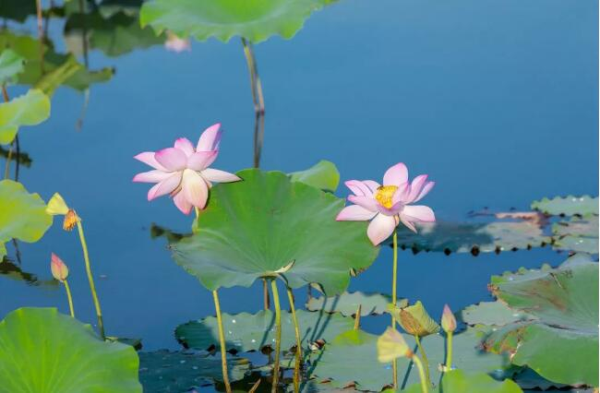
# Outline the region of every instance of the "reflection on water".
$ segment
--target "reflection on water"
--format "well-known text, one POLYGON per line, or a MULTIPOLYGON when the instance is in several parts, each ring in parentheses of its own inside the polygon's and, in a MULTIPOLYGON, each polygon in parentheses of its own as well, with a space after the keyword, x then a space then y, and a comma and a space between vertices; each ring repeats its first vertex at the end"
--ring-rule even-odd
MULTIPOLYGON (((19 180, 46 200, 58 190, 86 217, 86 232, 95 267, 107 330, 111 335, 143 337, 145 348, 178 347, 171 330, 178 324, 214 313, 210 293, 171 261, 167 243, 189 232, 191 218, 180 215, 168 200, 146 203, 144 190, 133 186, 130 178, 142 168, 131 158, 140 151, 151 151, 181 136, 196 139, 205 125, 223 121, 225 132, 219 166, 231 172, 253 165, 289 172, 306 168, 323 158, 336 162, 344 180, 369 178, 401 160, 437 181, 437 191, 426 200, 440 218, 452 221, 479 207, 527 210, 531 200, 546 196, 597 192, 597 79, 596 2, 586 0, 575 3, 547 0, 543 9, 515 0, 501 5, 486 1, 463 0, 458 8, 436 3, 383 1, 376 3, 354 0, 340 2, 315 15, 292 42, 274 38, 253 48, 259 62, 265 97, 259 98, 256 83, 252 89, 257 111, 249 105, 247 66, 238 41, 194 43, 190 52, 172 53, 164 49, 165 36, 157 37, 138 25, 139 1, 84 2, 84 13, 78 1, 45 5, 43 41, 38 38, 34 1, 7 0, 0 2, 0 48, 12 47, 29 61, 18 86, 7 86, 12 98, 54 71, 55 84, 50 121, 22 133, 18 152, 15 145, 11 157, 19 163, 19 180), (269 100, 269 126, 261 155, 264 121, 261 100, 269 100), (59 72, 74 55, 77 61, 68 78, 59 72), (72 126, 86 117, 80 133, 72 126)), ((454 310, 486 298, 489 276, 524 266, 559 263, 566 257, 547 249, 472 255, 401 252, 399 296, 422 300, 433 315, 448 301, 454 310)), ((38 244, 18 243, 21 262, 0 265, 0 316, 20 306, 55 306, 68 311, 63 292, 48 289, 50 252, 58 252, 70 266, 74 298, 81 320, 95 321, 79 247, 71 236, 54 227, 38 244)), ((391 250, 384 248, 374 266, 352 281, 351 290, 376 291, 389 287, 391 250)), ((223 310, 232 313, 262 309, 262 287, 257 285, 249 289, 235 288, 221 293, 223 310)), ((363 318, 363 327, 379 333, 388 321, 381 318, 363 318)), ((15 246, 7 243, 10 258, 17 259, 15 246)), ((3 145, 0 155, 6 159, 10 148, 3 145)), ((15 176, 14 160, 9 175, 15 176)), ((298 292, 298 305, 305 300, 298 292)))

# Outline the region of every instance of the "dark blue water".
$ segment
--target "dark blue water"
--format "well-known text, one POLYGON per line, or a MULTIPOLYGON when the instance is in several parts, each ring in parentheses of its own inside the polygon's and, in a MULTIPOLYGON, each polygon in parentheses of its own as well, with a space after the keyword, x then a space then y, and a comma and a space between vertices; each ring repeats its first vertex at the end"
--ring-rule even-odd
MULTIPOLYGON (((545 196, 598 193, 598 2, 591 0, 423 1, 345 0, 315 14, 292 42, 274 38, 255 47, 265 92, 267 110, 263 168, 290 171, 304 169, 325 158, 336 163, 344 179, 380 179, 388 166, 403 160, 409 167, 412 176, 426 172, 438 185, 424 200, 442 220, 463 219, 468 211, 488 206, 496 210, 527 209, 531 201, 545 196)), ((235 171, 252 165, 253 110, 246 67, 240 43, 236 39, 227 45, 214 41, 194 44, 191 52, 177 55, 156 47, 114 59, 92 53, 91 67, 114 66, 118 72, 111 82, 93 86, 82 132, 74 129, 83 103, 83 95, 64 88, 56 92, 50 121, 21 133, 21 146, 33 159, 33 166, 21 172, 21 182, 47 199, 58 190, 83 218, 95 272, 107 329, 110 335, 142 337, 146 348, 177 347, 172 332, 177 324, 213 313, 212 294, 171 261, 164 239, 151 240, 149 228, 154 223, 185 232, 193 219, 180 214, 167 198, 146 202, 147 185, 130 183, 134 174, 147 168, 131 158, 137 153, 169 146, 180 135, 195 140, 206 126, 221 120, 226 130, 216 168, 235 171)), ((446 301, 455 309, 486 299, 489 276, 520 267, 561 262, 565 256, 546 249, 487 256, 400 253, 400 295, 422 300, 433 314, 438 314, 446 301)), ((70 265, 76 312, 81 320, 95 321, 76 234, 63 232, 58 224, 37 244, 21 244, 23 269, 37 274, 41 279, 50 278, 49 254, 55 251, 70 265)), ((68 310, 63 290, 34 287, 0 277, 0 315, 21 306, 58 306, 64 313, 68 310)), ((377 291, 390 286, 391 250, 385 249, 372 268, 351 283, 352 290, 377 291)), ((262 307, 261 288, 222 290, 222 306, 226 312, 252 311, 262 307)), ((54 20, 52 30, 60 47, 61 25, 54 20)), ((378 322, 366 322, 366 327, 378 331, 378 322)), ((12 95, 24 90, 12 88, 12 95)))

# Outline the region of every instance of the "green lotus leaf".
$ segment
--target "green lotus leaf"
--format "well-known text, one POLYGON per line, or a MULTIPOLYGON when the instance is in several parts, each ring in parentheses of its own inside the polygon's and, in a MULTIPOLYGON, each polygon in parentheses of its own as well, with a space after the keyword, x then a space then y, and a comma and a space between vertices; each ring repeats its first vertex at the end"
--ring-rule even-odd
MULTIPOLYGON (((306 304, 306 308, 311 311, 324 311, 330 313, 339 313, 347 317, 355 315, 360 305, 361 307, 361 316, 376 315, 382 314, 388 312, 388 307, 391 303, 391 296, 375 293, 369 294, 361 292, 343 292, 342 294, 332 297, 311 297, 306 304)), ((398 299, 397 302, 398 307, 406 307, 408 303, 407 299, 398 299)))
POLYGON ((398 322, 404 330, 407 333, 414 336, 424 337, 432 334, 439 333, 440 327, 436 321, 431 318, 420 301, 418 301, 413 305, 404 307, 398 306, 392 311, 395 315, 398 322))
POLYGON ((35 82, 34 88, 38 89, 45 93, 45 94, 52 95, 54 91, 80 70, 81 66, 78 62, 75 56, 69 56, 66 61, 51 71, 40 76, 40 78, 35 82))
POLYGON ((551 238, 544 234, 541 227, 528 221, 504 222, 500 221, 489 223, 461 223, 439 222, 432 224, 423 224, 419 226, 419 233, 415 233, 405 228, 399 228, 398 233, 398 243, 400 247, 411 249, 416 252, 421 251, 438 251, 448 254, 452 252, 462 253, 469 252, 476 255, 482 252, 496 252, 523 249, 530 249, 534 247, 542 247, 551 242, 551 238))
POLYGON ((90 325, 85 325, 68 316, 60 314, 54 308, 21 308, 8 314, 0 324, 0 378, 2 382, 0 390, 4 392, 37 392, 86 393, 98 392, 125 393, 143 392, 138 379, 138 370, 139 360, 134 348, 123 344, 103 342, 96 335, 90 325))
MULTIPOLYGON (((472 374, 468 374, 461 370, 453 370, 444 374, 440 386, 430 391, 432 393, 522 393, 521 389, 513 380, 505 380, 501 382, 484 373, 472 374)), ((416 384, 403 391, 407 393, 422 393, 421 384, 416 384)))
POLYGON ((570 196, 564 197, 556 197, 551 199, 545 198, 544 199, 532 202, 531 208, 550 215, 563 215, 567 216, 578 215, 599 214, 599 201, 598 197, 582 196, 580 197, 570 196))
MULTIPOLYGON (((139 352, 140 368, 139 376, 145 392, 187 392, 192 389, 222 380, 221 358, 213 356, 184 351, 176 352, 165 350, 159 350, 152 352, 139 352)), ((250 362, 246 359, 234 357, 228 357, 228 374, 231 382, 243 379, 246 373, 250 372, 250 362)))
POLYGON ((552 228, 554 239, 553 248, 560 250, 566 250, 578 252, 583 252, 591 254, 597 254, 599 245, 598 240, 599 234, 598 230, 599 226, 598 215, 588 215, 582 218, 574 217, 569 221, 562 221, 554 224, 552 228))
MULTIPOLYGON (((0 50, 7 48, 11 49, 26 60, 24 71, 18 75, 17 82, 19 84, 34 86, 46 75, 52 72, 66 63, 71 61, 72 55, 68 54, 60 54, 55 51, 52 43, 46 40, 42 48, 44 55, 43 62, 40 62, 40 53, 39 42, 36 38, 26 35, 21 35, 15 34, 7 30, 2 30, 0 33, 0 50)), ((104 68, 97 71, 91 71, 86 69, 81 63, 77 63, 78 65, 76 71, 71 73, 69 77, 62 81, 62 85, 72 88, 78 91, 83 91, 89 88, 93 84, 104 82, 112 78, 114 71, 110 68, 104 68)))
POLYGON ((4 49, 0 55, 0 85, 3 85, 7 83, 12 82, 16 75, 23 71, 24 59, 15 52, 9 49, 4 49))
POLYGON ((140 16, 142 26, 150 25, 159 33, 169 30, 181 37, 192 36, 201 42, 213 36, 222 42, 227 42, 234 36, 239 36, 255 43, 263 41, 274 35, 279 35, 287 39, 292 38, 302 27, 305 21, 313 11, 321 9, 325 4, 326 0, 273 0, 269 1, 255 0, 248 0, 241 2, 234 0, 218 0, 207 2, 188 0, 154 0, 143 5, 140 16))
POLYGON ((493 293, 511 309, 530 314, 536 318, 532 320, 508 324, 493 332, 486 340, 485 345, 489 350, 499 353, 508 352, 514 365, 529 367, 548 380, 569 385, 586 384, 598 387, 598 264, 594 262, 586 262, 583 256, 568 261, 556 269, 537 270, 496 278, 492 286, 493 293), (565 357, 571 360, 564 363, 565 357))
POLYGON ((4 243, 12 239, 16 239, 27 242, 34 242, 38 241, 52 224, 52 218, 45 211, 46 207, 45 203, 38 194, 29 194, 22 184, 7 179, 0 181, 0 262, 6 253, 4 243))
POLYGON ((98 11, 90 14, 76 14, 70 15, 65 24, 64 33, 68 48, 75 54, 83 54, 83 48, 82 37, 84 30, 87 36, 88 48, 100 50, 109 57, 117 57, 131 52, 137 49, 144 49, 156 45, 162 45, 166 39, 162 36, 157 36, 150 27, 142 28, 136 15, 129 15, 123 12, 117 12, 106 17, 98 11))
POLYGON ((46 120, 50 114, 50 100, 44 93, 39 90, 30 90, 24 95, 5 103, 0 103, 0 144, 7 144, 12 143, 20 127, 36 125, 46 120))
POLYGON ((526 312, 517 310, 510 309, 506 304, 500 301, 496 301, 492 302, 482 302, 478 304, 467 307, 461 312, 461 320, 470 325, 476 325, 480 324, 494 326, 501 326, 506 324, 528 320, 536 319, 534 316, 526 312))
POLYGON ((329 161, 323 160, 306 170, 290 173, 291 181, 299 181, 325 191, 335 192, 339 184, 340 178, 339 172, 336 165, 329 161))
MULTIPOLYGON (((255 314, 243 313, 232 315, 226 313, 222 314, 225 334, 228 350, 234 349, 242 352, 259 350, 266 346, 273 346, 275 338, 275 317, 273 312, 269 310, 263 310, 255 314)), ((319 312, 310 312, 303 310, 297 310, 298 321, 304 346, 319 339, 330 341, 342 332, 352 329, 354 324, 353 320, 339 315, 319 312)), ((218 346, 218 329, 216 317, 211 316, 197 321, 192 321, 179 326, 175 329, 175 335, 177 339, 184 347, 202 350, 208 349, 212 346, 218 346)), ((288 349, 296 345, 294 327, 291 314, 286 311, 282 311, 282 349, 288 349)))
MULTIPOLYGON (((313 368, 308 371, 310 375, 316 377, 317 382, 328 381, 332 387, 341 388, 354 384, 358 390, 380 391, 383 387, 392 385, 392 369, 391 364, 379 363, 377 359, 377 352, 376 343, 379 336, 360 331, 349 331, 336 338, 333 342, 326 344, 322 352, 313 355, 313 368)), ((491 374, 496 378, 506 378, 513 372, 507 368, 511 366, 505 356, 483 352, 480 344, 487 331, 477 328, 468 328, 467 330, 454 336, 454 347, 453 367, 475 373, 484 373, 491 374)), ((422 339, 422 344, 429 358, 432 381, 439 381, 441 374, 438 368, 438 364, 443 364, 445 355, 445 338, 439 335, 432 335, 422 339)), ((404 387, 419 383, 418 373, 407 358, 398 358, 399 379, 404 387)), ((413 336, 404 336, 411 348, 418 354, 413 336)))
POLYGON ((239 285, 249 287, 257 278, 281 276, 292 289, 312 283, 318 283, 326 294, 331 295, 344 291, 349 283, 351 268, 360 269, 370 266, 378 255, 379 247, 373 247, 366 235, 367 222, 337 222, 335 218, 344 205, 344 200, 300 182, 293 182, 282 172, 263 172, 254 168, 237 173, 244 181, 217 185, 211 189, 210 203, 200 216, 197 233, 172 245, 174 260, 189 273, 197 277, 204 286, 210 290, 239 285))

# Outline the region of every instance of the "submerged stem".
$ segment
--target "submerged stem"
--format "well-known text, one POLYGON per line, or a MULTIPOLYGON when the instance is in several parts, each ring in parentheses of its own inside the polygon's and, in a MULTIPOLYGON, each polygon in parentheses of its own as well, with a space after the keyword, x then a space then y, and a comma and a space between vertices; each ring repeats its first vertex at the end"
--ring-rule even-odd
POLYGON ((279 380, 280 368, 281 340, 282 333, 281 316, 281 310, 277 284, 275 279, 271 279, 271 287, 273 298, 275 310, 276 338, 275 336, 276 343, 274 364, 273 371, 272 393, 277 393, 279 380))
POLYGON ((101 339, 104 340, 106 339, 101 309, 96 290, 92 272, 91 267, 87 245, 80 217, 77 220, 77 226, 80 240, 83 252, 86 270, 87 275, 91 292, 93 299, 97 317, 98 323, 98 327, 101 339))
MULTIPOLYGON (((390 314, 392 314, 392 328, 395 329, 396 327, 396 314, 395 309, 397 304, 397 267, 398 251, 397 232, 398 231, 394 230, 393 237, 393 262, 392 285, 392 308, 394 311, 390 314)), ((392 364, 393 368, 393 385, 394 389, 398 389, 398 370, 397 359, 394 359, 392 364)))
POLYGON ((70 313, 71 317, 75 318, 74 308, 73 304, 72 295, 70 289, 70 287, 67 280, 65 278, 64 283, 65 287, 69 305, 70 313))
POLYGON ((453 341, 453 333, 454 332, 451 331, 447 332, 447 355, 446 362, 445 366, 448 371, 451 370, 452 366, 452 361, 453 341))
POLYGON ((292 319, 294 324, 294 328, 296 341, 296 351, 294 373, 293 381, 294 385, 294 392, 297 393, 299 392, 300 380, 300 368, 302 360, 302 348, 301 341, 300 330, 296 313, 293 294, 291 288, 287 287, 288 299, 289 299, 291 314, 292 312, 292 319))
POLYGON ((225 340, 223 323, 222 318, 220 304, 217 290, 213 290, 213 296, 217 318, 220 347, 223 381, 225 385, 226 393, 230 393, 232 392, 229 380, 228 374, 227 357, 226 344, 225 340))
POLYGON ((252 44, 244 38, 241 39, 248 68, 250 76, 251 91, 254 105, 255 115, 254 140, 254 157, 253 161, 255 169, 259 167, 264 139, 264 124, 265 108, 262 84, 259 76, 257 63, 254 54, 252 44))
POLYGON ((431 382, 429 366, 428 358, 427 357, 423 347, 422 347, 420 338, 419 336, 415 336, 415 340, 417 344, 419 352, 420 355, 422 359, 423 367, 425 368, 425 372, 426 380, 428 384, 428 386, 431 386, 431 382))
POLYGON ((429 382, 428 378, 426 378, 424 370, 424 367, 421 361, 418 357, 413 355, 411 359, 415 364, 417 367, 419 374, 421 386, 422 393, 428 393, 429 391, 429 382))

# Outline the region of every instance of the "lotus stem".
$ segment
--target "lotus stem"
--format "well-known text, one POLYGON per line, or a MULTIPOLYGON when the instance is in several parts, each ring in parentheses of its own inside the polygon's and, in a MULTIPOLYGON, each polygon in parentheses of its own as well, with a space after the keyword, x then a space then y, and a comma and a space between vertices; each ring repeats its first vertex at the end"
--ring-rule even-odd
POLYGON ((419 374, 421 386, 422 393, 428 393, 430 384, 429 385, 429 380, 426 376, 424 370, 424 366, 420 359, 416 356, 412 355, 411 359, 415 364, 417 367, 419 374))
POLYGON ((300 330, 296 313, 293 293, 291 288, 287 287, 288 299, 289 299, 291 314, 292 312, 292 319, 294 324, 294 328, 296 341, 296 348, 294 374, 293 380, 294 386, 294 392, 297 393, 299 392, 300 382, 300 367, 302 360, 302 346, 301 341, 300 330))
POLYGON ((260 162, 264 137, 264 124, 265 108, 262 84, 259 76, 257 63, 254 54, 252 44, 244 38, 241 39, 248 68, 249 72, 252 96, 254 105, 255 115, 254 142, 254 167, 257 168, 260 166, 260 162))
POLYGON ((213 290, 213 298, 214 300, 217 319, 220 346, 221 358, 223 381, 225 385, 226 393, 232 393, 228 375, 227 356, 226 344, 224 332, 223 322, 221 312, 220 303, 217 290, 213 290))
POLYGON ((356 312, 355 317, 354 330, 359 330, 360 326, 361 318, 362 306, 360 303, 356 312))
MULTIPOLYGON (((9 149, 6 160, 5 166, 4 179, 8 178, 10 174, 10 164, 12 159, 13 149, 13 148, 15 141, 13 140, 14 141, 10 144, 9 149)), ((2 85, 2 93, 4 101, 5 102, 9 102, 9 98, 7 90, 5 85, 2 85)), ((15 139, 16 141, 16 136, 15 139)))
POLYGON ((266 280, 267 279, 263 279, 263 306, 264 310, 269 310, 270 308, 270 300, 268 288, 268 284, 266 280))
POLYGON ((106 339, 101 309, 96 290, 92 272, 87 245, 80 217, 77 220, 77 226, 80 240, 83 252, 86 270, 87 275, 91 292, 93 299, 97 317, 98 323, 98 327, 101 339, 104 340, 106 339))
POLYGON ((425 369, 425 373, 426 379, 428 386, 431 386, 430 372, 428 359, 425 352, 423 347, 422 347, 420 338, 419 336, 415 336, 415 340, 417 344, 420 355, 422 359, 422 365, 425 369))
POLYGON ((45 74, 44 73, 44 52, 43 43, 44 33, 42 13, 42 9, 41 0, 36 0, 36 4, 37 26, 38 31, 39 49, 39 55, 41 75, 45 74))
POLYGON ((71 318, 75 318, 74 308, 73 304, 72 295, 70 289, 70 287, 67 280, 65 278, 64 283, 66 292, 68 300, 71 318))
MULTIPOLYGON (((396 314, 395 310, 397 303, 397 271, 398 251, 397 232, 398 231, 394 230, 393 237, 393 263, 392 286, 392 305, 393 309, 392 316, 392 329, 396 329, 396 314)), ((392 363, 393 373, 393 385, 394 389, 398 390, 398 370, 397 359, 394 359, 392 363)))
POLYGON ((449 370, 452 368, 452 361, 453 341, 453 333, 454 332, 451 331, 447 332, 447 352, 446 365, 446 369, 449 370))
POLYGON ((277 393, 277 390, 279 381, 280 365, 281 343, 282 330, 281 317, 281 310, 279 297, 276 280, 271 278, 271 286, 275 311, 276 337, 275 336, 276 343, 274 364, 273 371, 272 393, 277 393))

